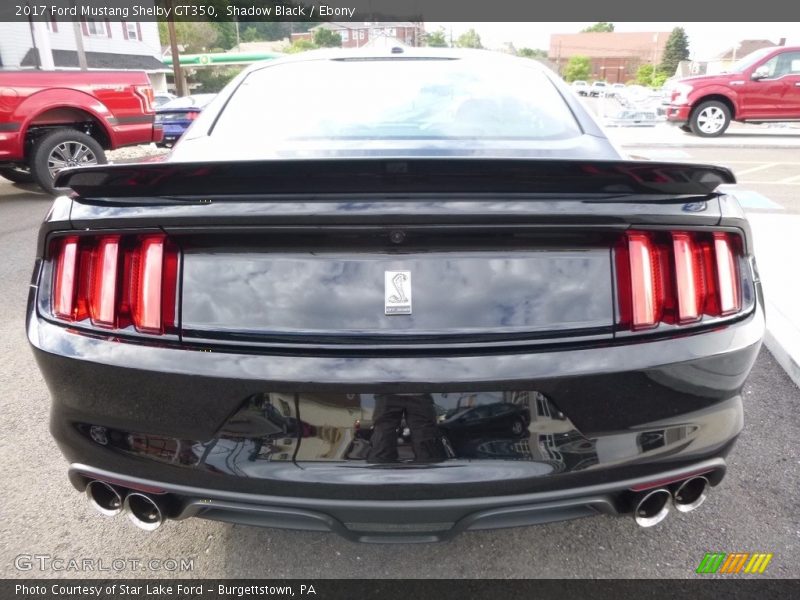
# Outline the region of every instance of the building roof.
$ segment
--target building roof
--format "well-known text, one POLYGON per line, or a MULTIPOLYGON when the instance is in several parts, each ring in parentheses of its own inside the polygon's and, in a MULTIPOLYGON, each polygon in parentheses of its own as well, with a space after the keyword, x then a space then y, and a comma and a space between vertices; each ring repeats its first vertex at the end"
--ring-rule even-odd
POLYGON ((549 58, 554 59, 559 57, 566 58, 577 55, 586 56, 590 58, 604 58, 651 57, 655 56, 656 62, 660 61, 670 32, 660 31, 650 31, 648 32, 591 32, 567 34, 553 34, 550 39, 549 58))
MULTIPOLYGON (((93 69, 164 71, 169 70, 162 62, 153 56, 97 52, 85 51, 88 68, 93 69)), ((78 52, 70 50, 59 50, 53 49, 52 54, 55 68, 79 68, 78 52)), ((20 67, 38 67, 37 59, 38 55, 37 49, 30 48, 20 63, 20 67)))
POLYGON ((760 39, 752 39, 750 40, 743 40, 735 47, 729 48, 715 57, 717 60, 731 60, 735 58, 741 58, 757 50, 764 48, 776 46, 774 42, 770 40, 760 39))

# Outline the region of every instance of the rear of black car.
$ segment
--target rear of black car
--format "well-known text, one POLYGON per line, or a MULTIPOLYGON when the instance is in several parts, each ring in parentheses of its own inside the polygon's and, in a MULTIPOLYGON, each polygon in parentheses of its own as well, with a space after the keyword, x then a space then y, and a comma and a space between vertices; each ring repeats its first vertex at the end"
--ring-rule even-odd
MULTIPOLYGON (((724 476, 727 455, 742 427, 741 389, 760 348, 764 316, 747 223, 734 200, 714 190, 733 176, 719 167, 622 161, 570 93, 548 79, 575 122, 557 126, 541 119, 541 140, 482 139, 472 117, 493 102, 510 123, 523 108, 508 99, 471 97, 452 113, 418 116, 440 102, 415 96, 412 117, 357 124, 371 139, 351 140, 356 129, 344 115, 326 151, 308 150, 308 135, 285 141, 275 155, 257 161, 223 160, 209 153, 225 114, 255 69, 223 92, 164 164, 100 167, 67 172, 59 182, 75 195, 58 199, 41 231, 27 320, 29 338, 53 396, 51 429, 70 464, 70 481, 105 515, 125 511, 144 529, 191 516, 251 524, 339 533, 361 541, 433 541, 467 530, 530 524, 597 514, 634 514, 642 526, 658 522, 670 507, 691 511, 724 476), (381 141, 365 157, 355 146, 372 144, 381 141)), ((480 66, 447 72, 457 79, 480 66)), ((335 59, 318 60, 325 73, 335 59)))

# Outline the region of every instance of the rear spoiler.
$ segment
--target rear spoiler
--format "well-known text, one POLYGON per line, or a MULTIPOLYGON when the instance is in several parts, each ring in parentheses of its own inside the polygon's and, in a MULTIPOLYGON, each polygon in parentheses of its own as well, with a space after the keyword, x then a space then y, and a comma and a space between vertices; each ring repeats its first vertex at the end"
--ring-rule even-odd
POLYGON ((709 195, 721 184, 735 183, 735 177, 729 169, 710 165, 618 160, 614 161, 572 160, 457 158, 396 159, 377 158, 373 159, 344 159, 213 162, 162 162, 95 166, 64 170, 56 178, 55 187, 70 188, 83 198, 99 198, 199 196, 203 197, 260 194, 444 193, 530 193, 642 195, 709 195))

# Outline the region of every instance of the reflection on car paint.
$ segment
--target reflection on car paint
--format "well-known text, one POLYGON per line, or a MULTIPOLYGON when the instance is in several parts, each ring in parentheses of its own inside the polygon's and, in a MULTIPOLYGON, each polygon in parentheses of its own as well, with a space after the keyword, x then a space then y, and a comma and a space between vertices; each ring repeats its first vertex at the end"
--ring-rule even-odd
POLYGON ((95 443, 143 458, 220 473, 248 476, 248 465, 260 462, 296 462, 326 461, 370 465, 384 463, 400 466, 443 462, 450 460, 507 460, 540 462, 547 473, 572 472, 647 455, 668 455, 690 444, 700 428, 697 424, 681 424, 653 429, 642 429, 585 437, 548 397, 537 391, 401 394, 298 394, 264 393, 250 397, 211 440, 197 441, 128 432, 82 423, 77 428, 95 443))

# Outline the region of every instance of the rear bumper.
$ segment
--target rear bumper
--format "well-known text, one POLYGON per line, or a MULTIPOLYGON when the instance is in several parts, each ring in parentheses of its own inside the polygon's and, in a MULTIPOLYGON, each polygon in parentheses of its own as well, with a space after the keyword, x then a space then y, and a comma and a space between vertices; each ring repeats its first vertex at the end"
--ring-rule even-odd
POLYGON ((433 501, 553 492, 651 476, 725 456, 742 427, 742 387, 760 348, 765 319, 759 302, 753 314, 720 330, 632 344, 471 356, 428 356, 374 357, 246 354, 148 346, 80 334, 29 313, 28 336, 52 395, 51 430, 67 460, 113 474, 220 492, 278 496, 288 499, 433 501), (519 390, 536 393, 530 405, 532 421, 523 436, 492 433, 488 444, 464 444, 451 459, 434 464, 377 465, 354 459, 343 447, 363 414, 358 395, 380 394, 509 393, 519 390), (265 396, 289 396, 285 414, 294 415, 292 428, 271 436, 244 432, 248 405, 265 396), (301 410, 293 412, 293 396, 301 410))
POLYGON ((341 500, 302 498, 248 494, 193 487, 129 477, 79 464, 71 464, 69 474, 70 480, 77 489, 83 490, 89 480, 99 479, 127 489, 161 490, 171 511, 169 517, 178 520, 194 517, 246 525, 298 530, 336 533, 355 542, 380 543, 412 543, 445 541, 463 532, 533 525, 597 515, 622 515, 631 513, 635 496, 631 489, 642 489, 658 480, 680 481, 701 474, 717 486, 724 476, 726 466, 723 458, 713 458, 679 469, 664 470, 649 476, 553 491, 502 496, 406 501, 341 500))

